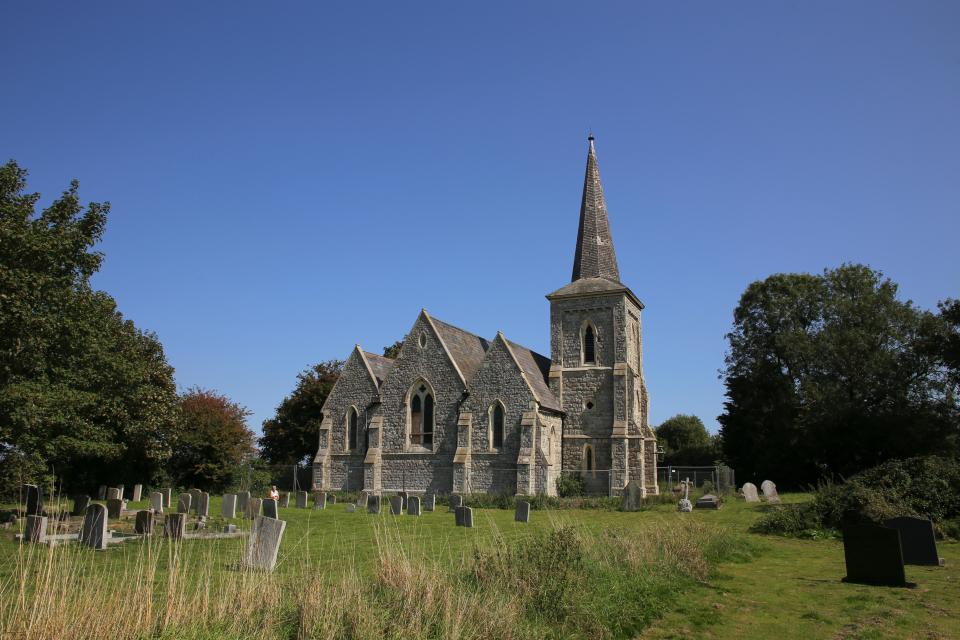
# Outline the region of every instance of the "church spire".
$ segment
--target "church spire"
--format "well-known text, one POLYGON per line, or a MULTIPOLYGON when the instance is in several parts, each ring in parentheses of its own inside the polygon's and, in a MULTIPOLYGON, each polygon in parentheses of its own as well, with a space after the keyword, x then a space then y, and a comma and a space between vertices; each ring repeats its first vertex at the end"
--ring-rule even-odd
POLYGON ((572 275, 572 281, 587 278, 602 277, 616 282, 620 279, 617 261, 610 230, 606 206, 594 144, 592 132, 588 138, 589 144, 581 207, 575 258, 572 275))

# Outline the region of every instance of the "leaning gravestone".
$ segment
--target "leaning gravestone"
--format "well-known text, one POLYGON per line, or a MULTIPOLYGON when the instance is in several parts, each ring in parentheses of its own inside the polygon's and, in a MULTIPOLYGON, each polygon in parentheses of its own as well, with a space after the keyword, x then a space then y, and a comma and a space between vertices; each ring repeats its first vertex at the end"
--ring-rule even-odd
POLYGON ((906 517, 898 517, 886 520, 884 524, 888 527, 899 531, 904 564, 915 565, 940 566, 941 562, 937 549, 935 535, 932 521, 926 518, 906 517))
POLYGON ((473 511, 471 507, 461 507, 463 514, 463 522, 462 526, 469 528, 473 528, 473 511))
POLYGON ((747 503, 753 503, 760 502, 756 485, 752 483, 748 482, 743 485, 742 489, 742 493, 747 503))
POLYGON ((237 494, 237 499, 236 506, 237 510, 241 513, 246 513, 251 496, 249 491, 242 491, 237 494))
POLYGON ((761 485, 761 489, 768 503, 777 503, 781 502, 780 498, 777 491, 776 486, 771 480, 765 480, 761 485))
POLYGON ((258 498, 250 498, 247 505, 246 516, 249 519, 253 519, 261 514, 262 499, 258 498))
POLYGON ((278 518, 278 504, 277 500, 273 499, 265 499, 262 504, 263 516, 266 517, 276 519, 278 518))
POLYGON ((279 548, 286 525, 285 521, 258 516, 254 520, 246 548, 244 565, 250 568, 272 571, 275 567, 279 548))
POLYGON ((449 499, 449 512, 455 512, 456 508, 463 506, 463 497, 459 495, 451 495, 449 499))
POLYGON ((142 488, 143 488, 142 484, 135 484, 133 488, 132 498, 132 502, 137 502, 141 500, 142 496, 142 488))
POLYGON ((154 531, 155 519, 156 517, 154 512, 150 510, 139 510, 136 515, 134 532, 138 534, 145 535, 152 535, 154 531))
POLYGON ((360 496, 356 504, 357 508, 366 508, 368 504, 369 496, 368 492, 361 492, 360 496))
POLYGON ((192 497, 190 493, 183 493, 179 495, 177 512, 183 514, 189 513, 191 507, 192 497))
POLYGON ((515 521, 518 522, 529 523, 530 519, 530 510, 531 506, 529 502, 524 501, 520 501, 516 503, 515 516, 515 521))
POLYGON ((119 519, 121 516, 123 505, 123 501, 120 499, 108 499, 107 502, 108 519, 119 519))
POLYGON ((695 504, 695 509, 711 509, 716 510, 720 508, 721 502, 717 496, 710 494, 706 494, 698 499, 695 504))
POLYGON ((184 534, 186 522, 188 515, 185 511, 174 514, 172 513, 167 515, 165 520, 164 535, 169 538, 175 540, 181 540, 184 534))
POLYGON ((381 500, 380 496, 373 495, 368 497, 367 509, 369 514, 379 514, 381 507, 381 500))
POLYGON ((121 494, 119 488, 111 487, 113 488, 108 488, 107 493, 106 500, 116 499, 121 499, 121 494))
POLYGON ((204 518, 209 517, 209 509, 210 495, 206 492, 200 492, 197 500, 196 509, 196 515, 200 518, 204 518))
POLYGON ((80 516, 84 515, 87 507, 90 503, 90 496, 85 495, 74 496, 74 506, 71 515, 76 516, 80 516))
POLYGON ((308 495, 306 491, 299 491, 296 495, 296 508, 307 508, 308 495))
POLYGON ((435 501, 436 497, 434 493, 429 493, 424 496, 423 503, 423 511, 428 512, 433 512, 435 509, 435 501))
POLYGON ((164 514, 164 493, 157 491, 150 493, 150 499, 151 509, 157 514, 164 514))
POLYGON ((35 515, 28 515, 26 518, 25 539, 34 543, 41 543, 46 542, 46 534, 48 519, 47 517, 35 515))
POLYGON ((318 492, 314 494, 314 509, 325 509, 327 503, 328 495, 324 492, 318 492))
POLYGON ((409 496, 407 504, 407 511, 408 515, 419 516, 421 515, 421 505, 420 498, 416 496, 409 496))
POLYGON ((290 493, 286 492, 280 495, 280 500, 278 506, 286 508, 289 507, 290 493))
POLYGON ((390 506, 392 515, 400 515, 402 514, 404 499, 402 496, 398 495, 390 497, 390 506))
POLYGON ((641 508, 643 492, 639 482, 635 479, 631 479, 624 489, 621 507, 622 511, 629 512, 637 511, 641 508))
POLYGON ((41 487, 37 485, 25 484, 26 504, 26 516, 43 516, 43 493, 41 487))
POLYGON ((895 529, 868 524, 843 524, 843 541, 846 570, 845 582, 902 587, 907 586, 899 531, 895 529))
POLYGON ((237 494, 224 494, 222 500, 222 517, 229 519, 236 517, 237 505, 237 494))
POLYGON ((88 546, 92 548, 101 550, 106 548, 108 536, 107 525, 108 523, 106 506, 98 503, 92 503, 87 508, 78 539, 81 544, 88 546))

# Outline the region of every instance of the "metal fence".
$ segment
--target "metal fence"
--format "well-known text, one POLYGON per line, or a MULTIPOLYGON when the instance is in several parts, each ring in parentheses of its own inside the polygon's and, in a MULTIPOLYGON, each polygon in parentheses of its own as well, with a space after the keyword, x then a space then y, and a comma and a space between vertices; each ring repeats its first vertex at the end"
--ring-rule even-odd
POLYGON ((671 466, 657 467, 658 481, 662 491, 668 491, 679 484, 682 480, 688 479, 694 487, 720 492, 737 491, 734 469, 724 465, 708 466, 671 466))

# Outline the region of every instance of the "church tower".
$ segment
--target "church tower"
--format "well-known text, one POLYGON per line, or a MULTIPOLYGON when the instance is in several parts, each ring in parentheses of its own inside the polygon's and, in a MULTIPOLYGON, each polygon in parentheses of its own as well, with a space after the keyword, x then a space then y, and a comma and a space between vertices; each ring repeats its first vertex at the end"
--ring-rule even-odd
POLYGON ((632 291, 621 282, 595 150, 594 138, 590 135, 576 246, 571 282, 547 296, 551 306, 551 364, 549 376, 551 390, 558 399, 564 412, 562 456, 562 472, 580 474, 588 493, 619 495, 631 480, 636 481, 646 495, 658 493, 656 470, 656 439, 648 423, 648 398, 642 365, 641 310, 645 307, 632 291))

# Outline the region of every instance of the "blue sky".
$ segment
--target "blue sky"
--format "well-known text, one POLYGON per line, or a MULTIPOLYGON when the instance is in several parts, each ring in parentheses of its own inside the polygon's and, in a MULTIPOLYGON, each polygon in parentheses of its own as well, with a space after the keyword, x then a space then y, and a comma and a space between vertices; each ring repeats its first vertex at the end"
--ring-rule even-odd
POLYGON ((548 304, 543 295, 570 281, 588 129, 594 130, 622 278, 644 302, 645 363, 654 424, 680 412, 700 415, 712 430, 722 409, 721 369, 733 310, 746 284, 776 272, 815 272, 847 262, 865 262, 901 284, 901 295, 926 308, 960 291, 960 2, 764 2, 603 3, 8 3, 0 29, 5 78, 0 96, 0 154, 30 169, 32 186, 48 202, 76 176, 85 200, 109 200, 114 206, 102 248, 108 257, 94 284, 114 295, 126 316, 160 336, 181 387, 198 385, 219 390, 252 409, 256 430, 293 386, 297 372, 320 360, 346 357, 355 342, 374 352, 404 335, 423 306, 434 316, 490 338, 500 329, 511 339, 549 354, 548 304))

